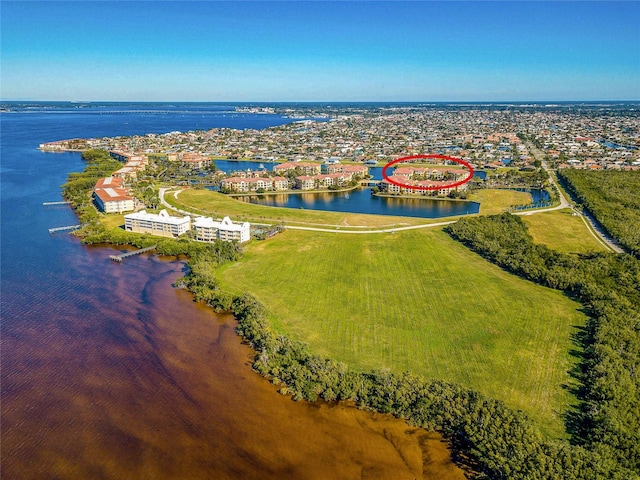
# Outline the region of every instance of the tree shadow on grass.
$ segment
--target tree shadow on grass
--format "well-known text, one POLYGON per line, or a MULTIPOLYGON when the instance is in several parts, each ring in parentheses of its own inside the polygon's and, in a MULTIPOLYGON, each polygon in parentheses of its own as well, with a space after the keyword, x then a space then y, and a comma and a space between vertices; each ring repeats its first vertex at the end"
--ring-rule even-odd
POLYGON ((591 342, 591 334, 588 328, 583 326, 574 326, 575 330, 571 337, 574 347, 568 352, 571 356, 578 359, 578 362, 568 371, 571 381, 561 387, 566 390, 574 396, 579 402, 570 406, 563 416, 566 431, 571 435, 570 442, 575 445, 585 445, 588 441, 589 437, 589 433, 592 428, 590 418, 587 411, 588 404, 586 400, 587 390, 585 384, 586 375, 589 371, 588 364, 588 359, 585 353, 586 348, 591 342))

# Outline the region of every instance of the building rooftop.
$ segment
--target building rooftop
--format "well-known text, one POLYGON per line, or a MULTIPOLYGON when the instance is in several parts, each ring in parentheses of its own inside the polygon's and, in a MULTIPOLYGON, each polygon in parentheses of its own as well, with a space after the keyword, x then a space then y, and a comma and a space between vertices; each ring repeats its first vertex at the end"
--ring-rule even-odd
POLYGON ((209 228, 214 228, 222 230, 231 231, 241 231, 244 229, 248 228, 250 224, 248 222, 240 223, 235 223, 231 221, 230 217, 225 216, 222 221, 216 221, 209 217, 198 217, 194 222, 194 227, 209 228))
POLYGON ((157 214, 149 213, 144 210, 137 212, 125 215, 125 219, 129 218, 130 219, 153 221, 169 224, 178 225, 182 224, 191 220, 189 216, 179 217, 170 216, 167 211, 164 209, 157 214))

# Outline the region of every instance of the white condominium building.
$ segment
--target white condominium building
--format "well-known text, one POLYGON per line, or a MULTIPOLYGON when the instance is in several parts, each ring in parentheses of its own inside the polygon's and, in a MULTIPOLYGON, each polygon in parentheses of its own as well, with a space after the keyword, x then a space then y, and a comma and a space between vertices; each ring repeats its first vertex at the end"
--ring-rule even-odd
POLYGON ((154 235, 174 238, 188 232, 191 227, 191 220, 189 216, 179 217, 174 217, 169 215, 166 210, 162 210, 159 214, 148 213, 144 210, 134 213, 125 215, 125 230, 140 233, 148 233, 154 235))
POLYGON ((195 220, 193 225, 196 232, 196 240, 211 242, 215 240, 230 241, 236 241, 242 243, 250 240, 250 225, 248 222, 240 223, 233 223, 227 215, 221 222, 215 221, 209 217, 200 217, 195 220))

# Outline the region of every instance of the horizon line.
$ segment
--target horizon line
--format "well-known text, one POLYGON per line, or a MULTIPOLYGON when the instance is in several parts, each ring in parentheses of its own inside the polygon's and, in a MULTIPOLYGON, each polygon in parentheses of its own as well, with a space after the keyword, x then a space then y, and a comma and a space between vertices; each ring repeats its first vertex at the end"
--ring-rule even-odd
POLYGON ((608 99, 587 100, 583 99, 566 99, 562 100, 556 99, 530 100, 532 99, 510 100, 177 100, 173 99, 161 100, 72 100, 51 99, 49 100, 35 99, 0 99, 0 102, 22 102, 33 103, 37 102, 56 103, 166 103, 278 103, 302 104, 306 103, 313 104, 322 103, 337 104, 352 103, 356 104, 361 103, 405 103, 409 104, 424 103, 526 103, 640 103, 640 99, 618 99, 614 100, 608 99))

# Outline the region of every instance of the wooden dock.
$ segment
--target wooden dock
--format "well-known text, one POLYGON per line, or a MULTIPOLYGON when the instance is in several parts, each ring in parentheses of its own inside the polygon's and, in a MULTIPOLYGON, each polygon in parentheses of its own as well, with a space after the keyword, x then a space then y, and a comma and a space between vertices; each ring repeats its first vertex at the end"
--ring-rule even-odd
POLYGON ((81 225, 76 225, 66 226, 51 228, 49 229, 49 233, 51 234, 59 232, 68 231, 72 231, 81 228, 81 225))
POLYGON ((43 206, 56 206, 69 205, 72 203, 69 201, 53 201, 51 202, 43 202, 43 206))
POLYGON ((128 252, 118 255, 111 255, 109 258, 113 261, 119 262, 120 263, 126 258, 144 253, 150 251, 155 250, 157 246, 155 245, 153 246, 152 246, 128 252))

